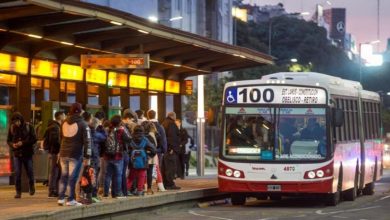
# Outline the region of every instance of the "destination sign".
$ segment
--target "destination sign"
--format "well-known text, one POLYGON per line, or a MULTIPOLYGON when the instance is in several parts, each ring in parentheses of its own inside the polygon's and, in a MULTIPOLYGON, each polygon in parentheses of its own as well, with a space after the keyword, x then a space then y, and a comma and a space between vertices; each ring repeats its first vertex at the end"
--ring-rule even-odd
POLYGON ((326 93, 324 89, 318 88, 301 87, 287 86, 249 86, 247 87, 228 87, 225 92, 225 103, 228 104, 326 104, 326 93))

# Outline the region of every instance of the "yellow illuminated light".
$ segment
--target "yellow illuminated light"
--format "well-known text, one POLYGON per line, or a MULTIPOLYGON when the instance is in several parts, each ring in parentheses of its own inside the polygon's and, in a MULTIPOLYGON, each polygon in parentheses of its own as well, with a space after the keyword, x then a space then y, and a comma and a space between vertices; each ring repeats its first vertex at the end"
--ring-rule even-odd
POLYGON ((16 81, 17 77, 16 75, 2 74, 0 72, 0 84, 5 85, 16 85, 16 81))
POLYGON ((180 83, 176 81, 170 80, 166 80, 165 85, 165 91, 171 93, 176 93, 176 94, 180 93, 180 83))
POLYGON ((0 70, 7 71, 16 72, 22 74, 27 74, 28 68, 28 58, 21 57, 8 54, 0 53, 0 70))
POLYGON ((149 90, 162 91, 164 91, 164 81, 163 79, 155 78, 150 77, 148 80, 148 86, 149 90))
POLYGON ((127 74, 113 72, 109 72, 108 81, 108 86, 114 86, 123 87, 127 87, 127 74))
POLYGON ((32 77, 31 80, 31 87, 38 88, 42 88, 42 81, 41 79, 32 77))
POLYGON ((29 64, 28 58, 17 56, 15 58, 15 72, 17 72, 25 75, 26 73, 27 75, 28 69, 28 62, 29 64))
POLYGON ((242 21, 246 22, 248 21, 247 10, 248 9, 242 9, 235 7, 233 7, 232 10, 232 16, 233 16, 242 21))
POLYGON ((88 82, 100 84, 106 84, 107 80, 107 78, 106 71, 102 70, 94 69, 87 69, 86 76, 86 81, 88 82))
POLYGON ((60 78, 66 80, 71 80, 82 81, 83 79, 83 70, 80 66, 65 64, 61 64, 60 71, 60 78))
POLYGON ((49 61, 39 60, 34 59, 32 62, 31 71, 31 75, 38 76, 48 77, 52 78, 56 78, 57 76, 58 69, 58 65, 55 63, 49 61))
POLYGON ((129 87, 133 88, 146 89, 147 87, 147 78, 146 76, 136 75, 130 75, 129 78, 129 87))

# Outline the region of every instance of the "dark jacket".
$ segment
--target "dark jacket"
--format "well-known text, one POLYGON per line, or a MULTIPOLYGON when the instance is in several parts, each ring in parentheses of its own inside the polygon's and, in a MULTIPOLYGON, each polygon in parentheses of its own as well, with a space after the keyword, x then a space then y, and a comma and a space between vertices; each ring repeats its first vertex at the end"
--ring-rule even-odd
POLYGON ((15 157, 30 157, 33 155, 34 151, 34 145, 36 144, 37 140, 34 128, 30 123, 25 123, 23 118, 20 114, 20 118, 21 124, 19 127, 13 124, 11 124, 9 130, 8 129, 7 144, 9 145, 13 152, 15 157), (16 143, 20 141, 22 141, 22 146, 15 148, 12 147, 13 143, 16 143))
POLYGON ((165 153, 167 150, 167 139, 164 127, 156 120, 151 120, 151 122, 153 122, 157 130, 158 134, 158 136, 156 136, 157 142, 157 147, 156 145, 157 151, 157 152, 161 154, 161 153, 165 153))
POLYGON ((107 135, 104 130, 103 128, 98 126, 97 129, 90 127, 91 134, 92 140, 92 154, 91 156, 93 161, 97 166, 98 164, 99 158, 101 155, 100 150, 101 152, 101 145, 104 145, 107 135))
POLYGON ((112 132, 116 132, 116 139, 119 145, 119 148, 114 156, 109 156, 111 155, 104 154, 104 158, 108 160, 119 160, 123 158, 123 153, 127 152, 128 144, 131 140, 131 136, 127 129, 123 126, 119 126, 118 128, 110 128, 107 138, 109 137, 111 131, 112 132))
POLYGON ((188 142, 188 138, 190 138, 190 137, 186 129, 185 128, 181 128, 180 131, 180 147, 181 153, 185 153, 185 146, 188 142))
POLYGON ((90 128, 84 120, 82 116, 75 114, 76 115, 71 115, 66 118, 64 122, 61 126, 61 135, 62 137, 60 151, 60 157, 67 157, 76 159, 80 159, 81 157, 88 158, 91 156, 91 139, 90 128))
POLYGON ((49 150, 47 151, 51 154, 58 154, 60 149, 61 142, 60 127, 61 126, 60 123, 54 120, 53 120, 49 122, 48 127, 45 132, 43 137, 44 141, 45 148, 46 148, 47 145, 47 149, 44 150, 49 150))
POLYGON ((165 131, 167 139, 167 149, 168 151, 172 149, 177 153, 180 153, 180 133, 179 129, 176 124, 174 120, 169 117, 168 117, 163 121, 162 125, 165 131))

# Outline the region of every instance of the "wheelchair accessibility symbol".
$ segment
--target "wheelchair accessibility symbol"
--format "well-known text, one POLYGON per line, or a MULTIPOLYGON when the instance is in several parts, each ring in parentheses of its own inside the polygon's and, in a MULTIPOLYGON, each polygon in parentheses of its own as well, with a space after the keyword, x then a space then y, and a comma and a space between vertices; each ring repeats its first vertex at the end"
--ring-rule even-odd
POLYGON ((235 88, 227 90, 226 95, 226 101, 231 104, 232 103, 236 103, 237 100, 236 99, 237 90, 238 89, 235 88))

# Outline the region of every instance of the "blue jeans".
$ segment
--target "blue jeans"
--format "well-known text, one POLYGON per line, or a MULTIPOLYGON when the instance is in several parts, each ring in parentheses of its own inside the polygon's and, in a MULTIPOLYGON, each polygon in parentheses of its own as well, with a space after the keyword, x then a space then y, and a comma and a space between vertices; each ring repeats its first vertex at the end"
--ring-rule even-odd
POLYGON ((20 194, 21 192, 21 180, 22 170, 22 166, 24 166, 29 180, 29 185, 30 191, 34 186, 34 180, 33 167, 33 163, 32 156, 28 157, 21 156, 23 157, 14 157, 15 178, 15 182, 16 192, 20 194))
POLYGON ((59 190, 59 199, 63 199, 65 198, 65 194, 68 184, 70 188, 70 194, 67 201, 71 201, 75 199, 75 186, 78 179, 82 163, 82 158, 78 159, 71 158, 65 157, 60 157, 61 169, 61 176, 59 190))
POLYGON ((123 159, 119 160, 106 160, 106 173, 104 181, 104 195, 107 196, 108 194, 111 181, 112 179, 112 196, 115 197, 119 196, 123 196, 122 191, 122 179, 123 163, 123 159))
POLYGON ((124 196, 128 196, 127 181, 126 171, 127 171, 129 163, 129 157, 128 153, 124 153, 123 156, 123 162, 122 179, 122 192, 124 196))

